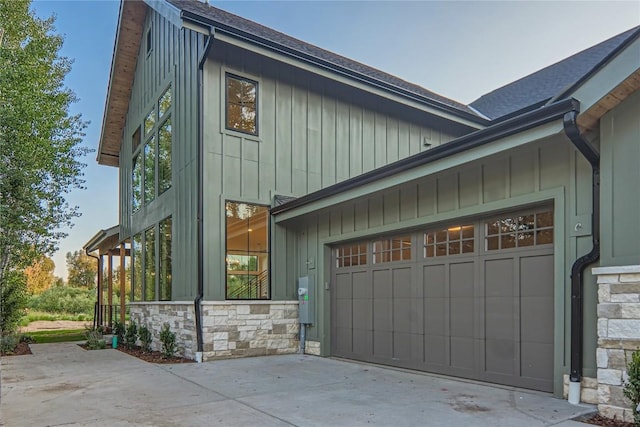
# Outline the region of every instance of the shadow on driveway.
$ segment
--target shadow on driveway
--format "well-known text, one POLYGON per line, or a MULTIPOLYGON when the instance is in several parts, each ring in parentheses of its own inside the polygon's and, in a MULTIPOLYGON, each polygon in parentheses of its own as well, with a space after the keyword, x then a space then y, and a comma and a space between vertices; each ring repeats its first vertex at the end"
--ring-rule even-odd
POLYGON ((115 350, 86 351, 72 343, 32 344, 33 356, 3 357, 1 369, 1 424, 8 426, 80 425, 87 426, 203 426, 218 425, 241 426, 255 425, 338 426, 380 425, 385 426, 541 426, 558 425, 566 427, 585 425, 567 420, 594 411, 593 406, 574 406, 546 394, 492 386, 332 359, 295 355, 260 357, 178 365, 156 365, 147 363, 115 350))

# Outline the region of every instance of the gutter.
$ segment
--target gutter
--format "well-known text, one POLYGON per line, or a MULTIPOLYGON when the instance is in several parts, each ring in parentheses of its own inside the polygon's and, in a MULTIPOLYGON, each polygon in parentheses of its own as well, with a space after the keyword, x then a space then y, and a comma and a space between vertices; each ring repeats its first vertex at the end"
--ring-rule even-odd
POLYGON ((583 304, 584 272, 587 266, 599 260, 600 256, 600 155, 591 144, 583 138, 577 125, 577 111, 569 111, 563 118, 564 131, 573 144, 591 165, 592 171, 592 248, 589 253, 577 259, 572 266, 571 273, 571 346, 570 367, 569 402, 577 405, 580 401, 580 388, 582 375, 583 343, 583 304))
POLYGON ((569 111, 579 111, 579 102, 572 98, 569 98, 546 106, 514 118, 496 124, 487 128, 479 130, 428 150, 365 173, 301 197, 271 209, 271 214, 276 215, 311 203, 333 195, 342 192, 362 186, 413 168, 437 161, 442 159, 539 126, 561 118, 569 111))
POLYGON ((189 20, 201 25, 206 23, 211 28, 215 27, 218 33, 227 35, 268 49, 333 72, 364 83, 421 103, 441 111, 449 113, 468 120, 482 126, 490 125, 490 120, 483 117, 433 99, 428 97, 366 75, 315 56, 283 45, 207 18, 193 12, 183 10, 181 15, 183 19, 189 20))
POLYGON ((204 50, 199 60, 197 76, 198 81, 197 98, 198 108, 197 125, 198 129, 197 140, 197 207, 197 295, 194 301, 194 308, 197 346, 196 353, 196 360, 198 363, 202 362, 203 352, 203 342, 202 313, 201 304, 204 294, 204 249, 203 210, 203 181, 204 131, 203 92, 204 88, 203 79, 203 68, 212 46, 213 34, 213 29, 212 27, 210 33, 206 38, 204 50))

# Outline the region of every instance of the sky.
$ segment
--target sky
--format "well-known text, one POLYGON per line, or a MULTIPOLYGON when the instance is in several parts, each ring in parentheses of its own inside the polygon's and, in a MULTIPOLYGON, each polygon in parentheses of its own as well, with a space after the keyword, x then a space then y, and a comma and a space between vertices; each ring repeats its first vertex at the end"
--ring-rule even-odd
MULTIPOLYGON (((640 24, 640 1, 409 1, 209 1, 213 5, 310 43, 390 73, 460 102, 469 103, 488 92, 556 62, 640 24)), ((80 113, 89 123, 83 145, 96 150, 99 141, 118 17, 119 0, 35 0, 31 7, 41 19, 56 14, 56 32, 66 37, 61 54, 75 61, 65 83, 79 98, 71 113, 80 113)), ((67 278, 65 253, 78 250, 100 230, 118 224, 118 168, 97 165, 94 152, 85 158, 86 190, 76 190, 68 195, 69 204, 78 206, 81 213, 53 256, 56 276, 67 278)))

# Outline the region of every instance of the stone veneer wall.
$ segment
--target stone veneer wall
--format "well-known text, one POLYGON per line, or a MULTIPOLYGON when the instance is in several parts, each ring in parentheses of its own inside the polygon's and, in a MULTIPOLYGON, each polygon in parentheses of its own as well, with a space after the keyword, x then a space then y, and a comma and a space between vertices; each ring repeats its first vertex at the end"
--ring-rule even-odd
MULTIPOLYGON (((598 387, 598 383, 597 378, 586 377, 582 377, 581 384, 580 402, 590 404, 597 405, 599 402, 598 387)), ((570 377, 567 373, 563 377, 563 398, 568 400, 568 394, 570 377)))
MULTIPOLYGON (((203 349, 203 360, 209 360, 238 357, 294 353, 298 351, 298 301, 237 301, 211 302, 203 301, 202 305, 203 349)), ((131 318, 138 323, 146 323, 154 334, 153 349, 160 350, 159 332, 163 324, 168 322, 176 334, 180 353, 189 359, 195 359, 196 345, 194 308, 191 302, 130 303, 131 318)))
POLYGON ((624 419, 629 422, 633 422, 633 413, 629 403, 623 396, 623 387, 627 377, 626 367, 633 351, 640 349, 640 266, 625 266, 621 267, 602 267, 593 269, 593 274, 598 275, 598 344, 597 353, 598 409, 601 415, 610 418, 624 419))

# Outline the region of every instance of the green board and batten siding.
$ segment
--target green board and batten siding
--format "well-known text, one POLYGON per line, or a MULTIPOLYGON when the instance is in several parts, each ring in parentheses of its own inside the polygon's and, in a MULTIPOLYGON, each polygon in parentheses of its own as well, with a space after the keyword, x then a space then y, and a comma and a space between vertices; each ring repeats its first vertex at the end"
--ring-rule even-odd
POLYGON ((197 244, 197 106, 197 64, 203 51, 204 39, 202 35, 187 29, 180 29, 148 7, 131 97, 123 135, 123 142, 120 155, 120 216, 121 238, 127 238, 156 224, 171 214, 173 221, 172 300, 189 300, 195 297, 197 280, 196 256, 197 244), (162 94, 170 85, 173 92, 173 109, 172 118, 173 134, 172 157, 172 187, 148 205, 143 207, 132 216, 131 207, 132 136, 162 94), (152 33, 152 49, 147 55, 146 35, 149 28, 152 33))
MULTIPOLYGON (((509 211, 530 205, 555 205, 555 311, 558 316, 555 320, 555 391, 561 392, 562 373, 569 361, 569 341, 564 338, 569 335, 570 269, 576 257, 588 252, 591 246, 590 228, 587 224, 578 232, 573 231, 572 225, 590 215, 591 188, 590 169, 586 162, 564 137, 558 136, 506 153, 479 160, 468 165, 402 185, 377 195, 360 198, 283 224, 298 231, 297 245, 288 249, 287 259, 298 259, 297 275, 314 275, 322 289, 330 283, 332 255, 329 249, 333 244, 343 241, 356 241, 380 234, 392 234, 409 230, 422 230, 458 222, 462 218, 470 219, 493 212, 509 211)), ((317 300, 318 325, 309 329, 309 339, 322 341, 324 355, 329 355, 330 307, 330 291, 325 290, 317 300)), ((585 290, 585 331, 596 331, 596 282, 588 275, 585 290)), ((584 376, 595 377, 596 336, 590 332, 585 334, 584 376)))
MULTIPOLYGON (((224 300, 224 264, 225 236, 224 200, 230 200, 270 205, 274 195, 300 196, 350 178, 426 149, 425 141, 435 146, 449 141, 460 134, 460 129, 435 129, 421 125, 418 119, 410 121, 402 118, 402 110, 398 109, 395 115, 375 107, 375 102, 367 101, 367 95, 345 87, 338 91, 335 83, 270 59, 215 41, 205 68, 205 177, 205 260, 205 299, 224 300), (259 134, 258 138, 225 130, 224 106, 225 76, 227 72, 258 81, 259 134)), ((271 296, 273 300, 296 299, 296 273, 295 257, 281 256, 289 248, 295 248, 296 234, 273 224, 271 228, 272 249, 271 296)), ((421 117, 425 123, 429 118, 426 114, 413 111, 406 115, 421 117)))
POLYGON ((601 138, 601 162, 602 174, 601 178, 602 232, 601 266, 636 265, 640 263, 640 193, 638 186, 640 179, 640 92, 636 92, 621 104, 602 117, 600 126, 601 138))

